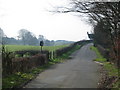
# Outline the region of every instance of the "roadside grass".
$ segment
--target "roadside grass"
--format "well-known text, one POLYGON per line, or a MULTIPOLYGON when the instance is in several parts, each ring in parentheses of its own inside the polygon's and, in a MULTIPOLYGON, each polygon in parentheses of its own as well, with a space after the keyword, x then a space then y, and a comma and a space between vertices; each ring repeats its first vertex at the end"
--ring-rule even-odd
POLYGON ((96 47, 92 46, 91 45, 90 49, 96 52, 97 58, 93 61, 97 61, 103 63, 101 62, 106 62, 108 60, 102 56, 96 47))
POLYGON ((20 85, 27 83, 30 79, 31 80, 36 77, 36 75, 43 71, 51 65, 50 63, 36 68, 33 68, 33 69, 29 71, 24 73, 25 72, 18 72, 14 74, 10 75, 7 77, 3 78, 2 83, 3 83, 2 86, 3 90, 5 90, 9 88, 13 88, 20 87, 20 85))
POLYGON ((115 68, 115 65, 111 63, 107 62, 105 62, 104 65, 105 69, 109 72, 108 73, 109 76, 113 76, 117 77, 118 75, 118 70, 116 66, 115 68))
POLYGON ((62 55, 63 60, 64 59, 68 59, 71 54, 77 50, 81 48, 81 45, 76 45, 75 47, 65 54, 62 55))
POLYGON ((55 64, 58 63, 64 62, 65 60, 66 59, 75 51, 79 49, 80 49, 81 46, 80 45, 76 45, 75 47, 68 52, 59 57, 58 57, 54 59, 53 59, 46 64, 45 65, 34 68, 33 69, 29 71, 24 73, 22 72, 18 72, 14 74, 10 75, 9 76, 2 79, 2 84, 3 82, 2 86, 3 90, 5 90, 9 88, 13 88, 20 87, 21 85, 21 88, 24 84, 33 79, 40 73, 50 67, 50 66, 55 64))
MULTIPOLYGON (((119 70, 113 63, 107 62, 107 59, 102 56, 96 47, 92 46, 91 45, 90 49, 96 52, 97 58, 93 61, 97 61, 98 62, 103 63, 103 68, 107 71, 108 75, 108 77, 118 77, 119 79, 120 72, 119 74, 119 70)), ((118 88, 118 87, 120 84, 120 80, 116 80, 118 81, 112 83, 113 87, 111 88, 118 88)), ((119 89, 120 89, 120 88, 119 87, 119 89)))

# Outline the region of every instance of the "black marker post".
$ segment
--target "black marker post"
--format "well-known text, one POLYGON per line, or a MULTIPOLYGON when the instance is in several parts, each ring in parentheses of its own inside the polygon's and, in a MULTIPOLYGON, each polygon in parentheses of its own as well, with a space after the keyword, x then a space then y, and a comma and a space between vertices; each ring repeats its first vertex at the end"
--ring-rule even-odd
POLYGON ((42 41, 40 41, 41 51, 42 54, 42 48, 44 44, 44 42, 42 41))

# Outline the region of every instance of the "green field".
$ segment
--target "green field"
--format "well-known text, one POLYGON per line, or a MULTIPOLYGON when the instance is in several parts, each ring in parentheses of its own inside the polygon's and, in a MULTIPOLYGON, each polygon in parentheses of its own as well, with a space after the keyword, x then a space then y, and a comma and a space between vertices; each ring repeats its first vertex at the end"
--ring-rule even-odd
MULTIPOLYGON (((22 45, 5 45, 5 50, 9 52, 19 51, 26 50, 41 50, 41 47, 40 46, 36 46, 22 45)), ((62 45, 58 46, 43 46, 43 50, 55 51, 55 50, 65 47, 70 46, 68 45, 62 45)))

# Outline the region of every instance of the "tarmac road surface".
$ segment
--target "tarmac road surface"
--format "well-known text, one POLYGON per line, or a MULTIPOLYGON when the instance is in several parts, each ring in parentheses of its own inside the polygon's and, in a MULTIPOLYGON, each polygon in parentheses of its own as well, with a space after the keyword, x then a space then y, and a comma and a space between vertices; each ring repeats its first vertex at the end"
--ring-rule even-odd
POLYGON ((25 88, 97 88, 97 85, 100 78, 100 72, 99 74, 100 65, 94 62, 93 59, 97 58, 95 52, 91 51, 90 48, 90 46, 93 44, 88 44, 84 46, 79 50, 78 50, 71 55, 72 59, 66 60, 65 62, 57 64, 52 66, 48 69, 41 73, 33 80, 24 87, 25 88))

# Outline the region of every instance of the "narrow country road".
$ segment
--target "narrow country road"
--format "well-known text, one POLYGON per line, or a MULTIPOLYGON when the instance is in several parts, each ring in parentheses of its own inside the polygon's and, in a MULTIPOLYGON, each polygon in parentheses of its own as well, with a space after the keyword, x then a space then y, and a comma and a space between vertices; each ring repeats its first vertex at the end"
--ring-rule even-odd
POLYGON ((75 52, 71 55, 72 59, 66 60, 65 62, 57 64, 52 66, 48 69, 38 75, 36 79, 33 80, 24 87, 25 88, 97 88, 97 85, 100 78, 100 72, 99 74, 100 65, 99 65, 92 60, 96 58, 96 56, 95 52, 91 51, 90 48, 90 46, 93 44, 90 44, 83 46, 81 49, 75 52))

